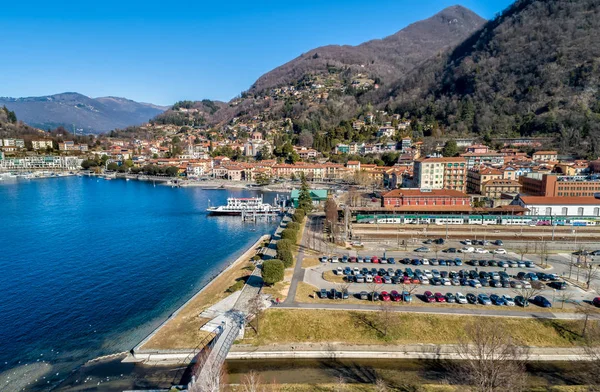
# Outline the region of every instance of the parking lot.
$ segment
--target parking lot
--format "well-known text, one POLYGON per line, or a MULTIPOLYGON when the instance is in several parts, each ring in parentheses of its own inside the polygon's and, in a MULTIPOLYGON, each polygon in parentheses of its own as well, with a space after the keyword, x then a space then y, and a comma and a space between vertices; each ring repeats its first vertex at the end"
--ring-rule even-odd
MULTIPOLYGON (((569 307, 569 302, 591 300, 589 294, 577 287, 567 283, 556 272, 544 270, 528 260, 521 261, 518 255, 509 253, 496 255, 486 254, 469 254, 467 259, 465 254, 457 253, 440 253, 439 259, 434 257, 429 258, 429 253, 407 252, 399 253, 394 251, 395 257, 389 256, 361 255, 356 256, 340 255, 323 255, 327 260, 307 270, 304 281, 319 288, 319 296, 327 294, 328 299, 332 297, 332 290, 348 292, 348 297, 372 301, 399 301, 407 300, 424 303, 443 303, 447 302, 476 304, 523 305, 514 299, 519 296, 533 299, 537 296, 542 296, 554 307, 569 307), (459 293, 460 301, 455 297, 459 293), (509 300, 503 302, 502 297, 509 300)), ((538 305, 549 306, 540 300, 538 305)))

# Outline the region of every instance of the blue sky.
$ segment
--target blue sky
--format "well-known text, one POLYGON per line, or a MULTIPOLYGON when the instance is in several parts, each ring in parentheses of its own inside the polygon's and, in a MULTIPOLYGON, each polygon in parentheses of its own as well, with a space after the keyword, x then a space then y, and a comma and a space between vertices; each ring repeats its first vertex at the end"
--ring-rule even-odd
POLYGON ((512 3, 512 0, 365 0, 243 1, 195 1, 169 2, 114 0, 92 1, 33 0, 4 2, 0 15, 0 96, 35 96, 74 91, 93 97, 110 95, 125 97, 139 101, 168 105, 178 100, 206 98, 228 100, 249 87, 260 75, 315 47, 330 44, 355 44, 392 34, 411 23, 428 17, 448 6, 460 4, 489 19, 512 3))

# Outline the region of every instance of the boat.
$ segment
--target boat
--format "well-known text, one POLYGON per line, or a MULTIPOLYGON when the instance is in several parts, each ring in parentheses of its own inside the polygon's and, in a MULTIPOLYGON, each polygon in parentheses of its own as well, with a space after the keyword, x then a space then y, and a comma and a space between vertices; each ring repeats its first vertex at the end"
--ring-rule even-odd
POLYGON ((209 206, 207 209, 210 215, 242 215, 243 213, 263 215, 270 214, 277 214, 281 212, 279 208, 267 203, 264 203, 262 196, 261 197, 241 198, 227 198, 227 205, 214 207, 209 206))

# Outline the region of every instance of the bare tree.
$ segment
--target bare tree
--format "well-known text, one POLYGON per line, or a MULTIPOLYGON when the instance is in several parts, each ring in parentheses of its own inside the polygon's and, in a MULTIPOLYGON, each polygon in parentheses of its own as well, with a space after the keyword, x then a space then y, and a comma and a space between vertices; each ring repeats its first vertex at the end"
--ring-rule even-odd
POLYGON ((588 291, 590 288, 590 284, 591 284, 593 280, 597 280, 600 276, 600 272, 598 266, 594 267, 591 263, 588 268, 586 268, 584 276, 585 276, 586 283, 587 289, 588 291))
POLYGON ((564 307, 564 304, 571 301, 574 297, 574 293, 568 290, 560 290, 558 294, 558 299, 561 303, 561 309, 565 308, 564 307))
POLYGON ((525 255, 530 253, 530 245, 527 241, 524 246, 517 248, 517 252, 521 257, 521 261, 523 261, 525 255))
POLYGON ((350 285, 349 283, 345 282, 346 283, 342 283, 336 284, 336 287, 339 292, 342 293, 341 299, 343 300, 343 294, 344 292, 348 292, 350 285))
POLYGON ((581 336, 586 339, 590 320, 595 320, 600 317, 600 313, 595 306, 591 306, 585 303, 577 303, 576 313, 580 315, 582 319, 582 329, 581 336))
POLYGON ((341 375, 340 374, 337 378, 335 388, 334 386, 334 391, 337 392, 342 392, 346 390, 346 382, 345 378, 341 375))
POLYGON ((266 388, 260 375, 256 372, 252 370, 248 373, 242 377, 240 386, 242 392, 266 392, 266 388))
POLYGON ((587 390, 590 391, 596 392, 600 391, 600 325, 597 323, 589 326, 584 342, 583 348, 585 353, 588 358, 588 362, 585 363, 586 369, 582 373, 583 383, 587 385, 587 390))
POLYGON ((482 392, 509 391, 520 391, 524 389, 525 379, 525 362, 527 358, 527 350, 515 344, 510 337, 497 322, 483 318, 479 318, 466 326, 466 338, 457 345, 457 352, 461 360, 456 365, 458 369, 456 376, 459 382, 471 385, 474 390, 482 392))
POLYGON ((379 330, 384 337, 387 337, 393 318, 393 314, 391 302, 384 301, 381 304, 379 312, 377 314, 378 316, 379 330))
POLYGON ((548 266, 548 257, 549 255, 548 244, 544 241, 540 243, 539 249, 540 265, 548 266))
POLYGON ((533 285, 532 283, 531 288, 525 288, 515 289, 511 290, 516 294, 514 295, 522 296, 524 299, 529 300, 534 297, 538 295, 543 291, 543 287, 541 287, 538 285, 533 285))
POLYGON ((404 285, 403 283, 403 291, 405 291, 412 295, 420 285, 418 284, 412 284, 404 285))
POLYGON ((375 282, 367 284, 367 287, 371 295, 371 301, 374 301, 375 297, 374 298, 374 293, 379 291, 380 284, 374 283, 375 282))
POLYGON ((200 369, 196 379, 188 385, 188 390, 191 392, 220 392, 225 379, 226 374, 224 366, 216 368, 208 364, 210 355, 210 351, 206 351, 205 353, 202 353, 198 359, 198 369, 200 369))
POLYGON ((260 321, 265 307, 264 302, 259 293, 248 302, 248 313, 246 319, 247 325, 251 327, 258 336, 259 332, 260 321))

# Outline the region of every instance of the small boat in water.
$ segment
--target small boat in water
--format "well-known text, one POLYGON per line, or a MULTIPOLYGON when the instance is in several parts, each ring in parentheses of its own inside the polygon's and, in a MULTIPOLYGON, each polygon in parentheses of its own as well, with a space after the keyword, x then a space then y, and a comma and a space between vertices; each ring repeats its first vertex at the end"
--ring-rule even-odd
POLYGON ((210 207, 206 208, 210 215, 242 215, 242 213, 251 214, 256 214, 260 215, 265 214, 277 214, 281 212, 279 208, 267 203, 264 203, 262 196, 261 197, 241 198, 228 198, 225 206, 210 207))

